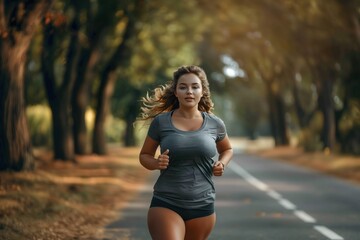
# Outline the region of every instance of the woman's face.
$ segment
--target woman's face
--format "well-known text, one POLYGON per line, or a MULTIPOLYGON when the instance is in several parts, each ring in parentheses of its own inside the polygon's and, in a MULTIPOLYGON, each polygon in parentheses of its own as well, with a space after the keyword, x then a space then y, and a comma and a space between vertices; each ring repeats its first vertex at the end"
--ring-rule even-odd
POLYGON ((197 75, 190 73, 181 76, 178 80, 178 82, 176 86, 175 95, 178 99, 180 106, 192 108, 193 107, 197 107, 200 100, 203 95, 203 90, 201 82, 197 75))

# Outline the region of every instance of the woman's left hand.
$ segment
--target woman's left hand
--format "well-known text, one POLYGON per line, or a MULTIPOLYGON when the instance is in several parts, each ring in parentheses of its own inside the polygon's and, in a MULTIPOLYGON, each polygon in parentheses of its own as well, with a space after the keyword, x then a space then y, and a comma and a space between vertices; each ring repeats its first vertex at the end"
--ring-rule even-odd
POLYGON ((215 163, 213 167, 213 175, 216 176, 222 176, 224 172, 224 164, 222 162, 218 161, 216 162, 215 163))

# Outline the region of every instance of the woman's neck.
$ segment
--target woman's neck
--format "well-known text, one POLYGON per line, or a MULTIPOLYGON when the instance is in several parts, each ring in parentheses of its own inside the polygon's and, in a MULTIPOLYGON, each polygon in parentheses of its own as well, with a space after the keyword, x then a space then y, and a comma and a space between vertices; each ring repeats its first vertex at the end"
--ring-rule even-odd
POLYGON ((177 116, 180 117, 186 118, 187 119, 202 118, 201 112, 196 108, 192 108, 188 109, 182 108, 180 107, 175 111, 177 116))

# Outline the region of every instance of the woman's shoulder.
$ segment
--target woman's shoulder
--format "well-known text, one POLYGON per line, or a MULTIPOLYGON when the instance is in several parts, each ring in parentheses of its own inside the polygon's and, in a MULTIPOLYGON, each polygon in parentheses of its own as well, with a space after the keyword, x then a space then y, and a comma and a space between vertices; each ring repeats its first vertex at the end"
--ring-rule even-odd
POLYGON ((207 112, 203 113, 211 120, 219 123, 223 123, 223 120, 219 117, 213 113, 205 113, 207 112))
POLYGON ((171 113, 169 112, 163 112, 157 115, 153 118, 153 121, 157 122, 161 122, 167 119, 171 113))
POLYGON ((208 124, 207 124, 209 128, 213 128, 217 129, 217 136, 216 141, 222 140, 226 134, 226 127, 224 121, 219 117, 214 114, 211 113, 207 113, 206 115, 208 119, 207 120, 208 124))
POLYGON ((162 119, 166 118, 172 113, 170 112, 163 112, 159 114, 154 118, 162 119))

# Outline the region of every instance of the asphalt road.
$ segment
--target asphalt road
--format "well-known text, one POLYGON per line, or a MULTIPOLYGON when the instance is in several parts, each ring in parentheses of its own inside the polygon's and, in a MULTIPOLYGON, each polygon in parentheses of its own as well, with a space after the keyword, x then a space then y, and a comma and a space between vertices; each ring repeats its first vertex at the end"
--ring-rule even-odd
MULTIPOLYGON (((234 159, 223 176, 215 178, 217 197, 216 204, 217 222, 209 240, 258 240, 262 239, 271 240, 304 240, 308 239, 325 240, 360 240, 360 185, 355 184, 334 178, 314 171, 283 163, 254 156, 239 153, 234 155, 234 159)), ((129 203, 119 215, 119 219, 107 226, 103 239, 116 240, 147 240, 151 239, 146 227, 146 215, 152 192, 152 188, 157 174, 154 173, 137 197, 129 203)))

